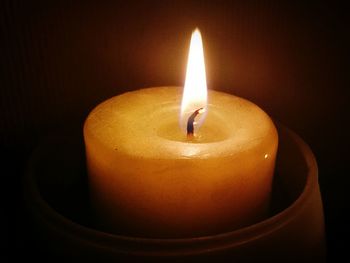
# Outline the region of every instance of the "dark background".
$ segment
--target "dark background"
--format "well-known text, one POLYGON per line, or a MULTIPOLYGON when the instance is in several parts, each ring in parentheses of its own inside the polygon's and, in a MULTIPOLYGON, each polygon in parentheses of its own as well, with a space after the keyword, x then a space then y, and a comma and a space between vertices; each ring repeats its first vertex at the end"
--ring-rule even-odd
POLYGON ((73 1, 9 1, 0 1, 1 59, 0 106, 1 196, 1 238, 4 243, 2 255, 11 259, 28 248, 21 241, 17 226, 21 216, 21 196, 20 179, 31 151, 44 136, 71 125, 81 127, 89 111, 100 102, 116 94, 145 87, 167 85, 183 85, 186 61, 191 31, 197 26, 201 29, 204 41, 209 88, 225 91, 248 99, 256 103, 274 118, 298 133, 311 147, 318 161, 320 185, 324 203, 329 256, 330 262, 347 255, 350 218, 348 212, 350 174, 346 168, 350 160, 348 151, 349 91, 348 79, 349 69, 349 26, 345 5, 338 2, 314 2, 302 3, 274 1, 113 1, 73 1))

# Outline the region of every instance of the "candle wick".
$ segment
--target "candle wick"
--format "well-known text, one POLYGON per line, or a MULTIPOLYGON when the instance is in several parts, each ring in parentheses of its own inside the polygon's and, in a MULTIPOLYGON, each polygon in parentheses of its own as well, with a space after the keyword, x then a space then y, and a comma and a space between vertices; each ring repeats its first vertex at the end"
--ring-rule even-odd
POLYGON ((187 124, 187 137, 190 139, 192 139, 194 135, 194 122, 196 117, 199 113, 203 112, 204 109, 202 108, 198 108, 200 109, 195 110, 188 119, 187 124))

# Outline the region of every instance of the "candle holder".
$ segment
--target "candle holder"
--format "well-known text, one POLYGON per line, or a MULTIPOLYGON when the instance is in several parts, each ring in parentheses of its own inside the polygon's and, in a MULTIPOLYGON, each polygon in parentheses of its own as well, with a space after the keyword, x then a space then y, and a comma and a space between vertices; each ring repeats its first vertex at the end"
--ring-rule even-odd
POLYGON ((76 135, 70 134, 51 137, 43 142, 32 155, 23 183, 25 206, 30 218, 27 222, 32 229, 33 237, 37 245, 33 248, 38 254, 43 253, 43 246, 51 259, 69 259, 105 262, 113 261, 120 262, 250 262, 325 262, 325 239, 323 211, 318 182, 317 164, 309 147, 292 131, 281 125, 277 125, 279 136, 279 147, 276 164, 270 213, 268 218, 258 223, 234 231, 201 237, 174 239, 162 239, 134 237, 103 232, 96 227, 90 207, 83 140, 81 134, 76 135))

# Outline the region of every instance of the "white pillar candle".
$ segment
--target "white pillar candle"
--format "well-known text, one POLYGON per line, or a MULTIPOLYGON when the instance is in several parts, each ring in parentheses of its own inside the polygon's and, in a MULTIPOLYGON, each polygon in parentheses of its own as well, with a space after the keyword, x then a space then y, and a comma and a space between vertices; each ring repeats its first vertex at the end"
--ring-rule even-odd
MULTIPOLYGON (((208 91, 208 104, 203 106, 205 113, 199 115, 195 120, 203 124, 200 128, 195 127, 195 135, 190 139, 179 125, 178 119, 181 103, 181 87, 156 87, 129 92, 109 99, 100 104, 89 114, 84 126, 84 134, 91 199, 98 218, 105 228, 114 232, 122 232, 138 236, 167 237, 182 237, 206 235, 235 229, 261 220, 268 211, 278 140, 277 132, 269 116, 254 104, 244 99, 225 93, 214 91, 208 91)), ((202 98, 199 103, 193 103, 194 108, 182 110, 183 114, 190 113, 204 103, 202 98)), ((179 119, 182 125, 188 116, 179 119)))

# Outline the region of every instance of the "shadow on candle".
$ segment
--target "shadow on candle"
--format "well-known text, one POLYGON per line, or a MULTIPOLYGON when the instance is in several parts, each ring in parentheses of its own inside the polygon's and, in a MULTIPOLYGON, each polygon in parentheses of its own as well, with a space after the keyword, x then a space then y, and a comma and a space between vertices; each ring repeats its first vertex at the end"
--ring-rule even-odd
POLYGON ((253 225, 230 232, 197 238, 165 239, 138 238, 102 232, 94 226, 89 206, 87 179, 85 168, 82 138, 62 135, 44 142, 34 153, 29 163, 28 171, 24 179, 24 190, 25 200, 31 220, 27 222, 33 229, 38 246, 37 253, 43 253, 41 244, 45 244, 46 253, 57 259, 98 260, 103 263, 112 260, 124 262, 137 261, 148 262, 226 262, 230 260, 237 262, 321 262, 325 261, 325 244, 323 211, 317 176, 317 165, 311 150, 297 135, 279 124, 278 129, 280 140, 273 191, 271 212, 269 218, 253 225))

